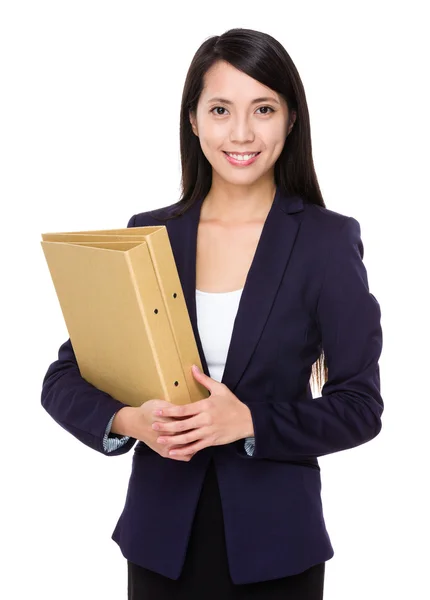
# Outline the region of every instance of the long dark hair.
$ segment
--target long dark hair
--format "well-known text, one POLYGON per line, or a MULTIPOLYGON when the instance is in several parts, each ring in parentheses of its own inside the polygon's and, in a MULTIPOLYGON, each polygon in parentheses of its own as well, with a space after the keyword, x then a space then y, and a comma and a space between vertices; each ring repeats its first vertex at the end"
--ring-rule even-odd
MULTIPOLYGON (((274 167, 275 184, 280 187, 283 193, 300 195, 304 201, 325 207, 315 171, 313 162, 309 114, 303 85, 295 65, 284 47, 274 38, 268 34, 249 29, 235 28, 227 31, 220 36, 213 36, 204 41, 195 54, 188 70, 182 94, 180 117, 181 190, 181 197, 162 221, 178 217, 185 212, 200 198, 206 197, 212 185, 212 167, 201 149, 199 139, 193 132, 189 117, 190 112, 195 114, 200 95, 204 85, 204 74, 219 60, 225 61, 279 94, 285 99, 290 113, 295 110, 297 116, 291 132, 287 137, 282 151, 274 167)), ((312 376, 320 391, 328 376, 328 371, 324 350, 312 367, 312 376)))

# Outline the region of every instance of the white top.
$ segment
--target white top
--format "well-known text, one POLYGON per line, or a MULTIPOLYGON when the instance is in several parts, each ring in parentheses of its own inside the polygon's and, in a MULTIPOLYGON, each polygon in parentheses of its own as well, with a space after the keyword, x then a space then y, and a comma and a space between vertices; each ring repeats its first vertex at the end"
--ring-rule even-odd
MULTIPOLYGON (((210 377, 220 382, 223 375, 235 319, 243 289, 227 292, 206 292, 196 289, 196 304, 198 328, 203 350, 207 363, 210 377)), ((245 441, 245 449, 248 455, 252 455, 255 443, 255 437, 247 437, 245 441)))

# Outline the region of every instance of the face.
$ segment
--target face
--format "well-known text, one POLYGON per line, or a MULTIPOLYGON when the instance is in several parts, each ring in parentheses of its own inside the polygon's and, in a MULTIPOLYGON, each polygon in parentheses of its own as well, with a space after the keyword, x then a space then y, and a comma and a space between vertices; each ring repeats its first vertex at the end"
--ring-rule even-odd
POLYGON ((263 177, 273 176, 275 162, 281 153, 287 136, 291 130, 296 116, 294 112, 289 113, 285 100, 277 93, 224 61, 219 61, 208 70, 204 78, 204 87, 197 106, 196 114, 190 113, 190 120, 194 134, 198 136, 202 150, 212 167, 212 184, 220 179, 228 183, 249 185, 263 177), (230 161, 226 153, 252 154, 258 152, 258 157, 240 162, 233 157, 230 161))

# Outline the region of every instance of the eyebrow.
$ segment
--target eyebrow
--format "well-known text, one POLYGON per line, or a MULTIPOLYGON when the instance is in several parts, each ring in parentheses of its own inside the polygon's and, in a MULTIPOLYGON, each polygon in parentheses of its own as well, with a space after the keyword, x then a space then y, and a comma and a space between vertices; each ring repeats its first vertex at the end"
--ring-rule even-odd
MULTIPOLYGON (((270 97, 262 97, 254 99, 250 104, 254 104, 267 101, 274 102, 278 104, 280 104, 278 100, 276 98, 270 97)), ((214 97, 209 100, 208 99, 208 104, 215 101, 225 104, 232 105, 233 103, 232 101, 219 97, 214 97)))

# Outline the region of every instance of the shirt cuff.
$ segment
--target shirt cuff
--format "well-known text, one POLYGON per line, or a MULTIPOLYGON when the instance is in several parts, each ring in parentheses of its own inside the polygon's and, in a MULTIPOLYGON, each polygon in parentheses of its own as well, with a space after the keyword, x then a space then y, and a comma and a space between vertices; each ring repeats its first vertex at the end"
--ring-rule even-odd
POLYGON ((130 438, 129 436, 118 436, 118 434, 113 434, 110 432, 111 428, 116 412, 115 412, 110 419, 105 432, 103 439, 103 447, 106 452, 111 452, 118 449, 122 446, 127 443, 130 438))
POLYGON ((244 446, 246 453, 250 456, 252 456, 254 451, 255 445, 255 437, 248 437, 246 438, 245 439, 244 446))

